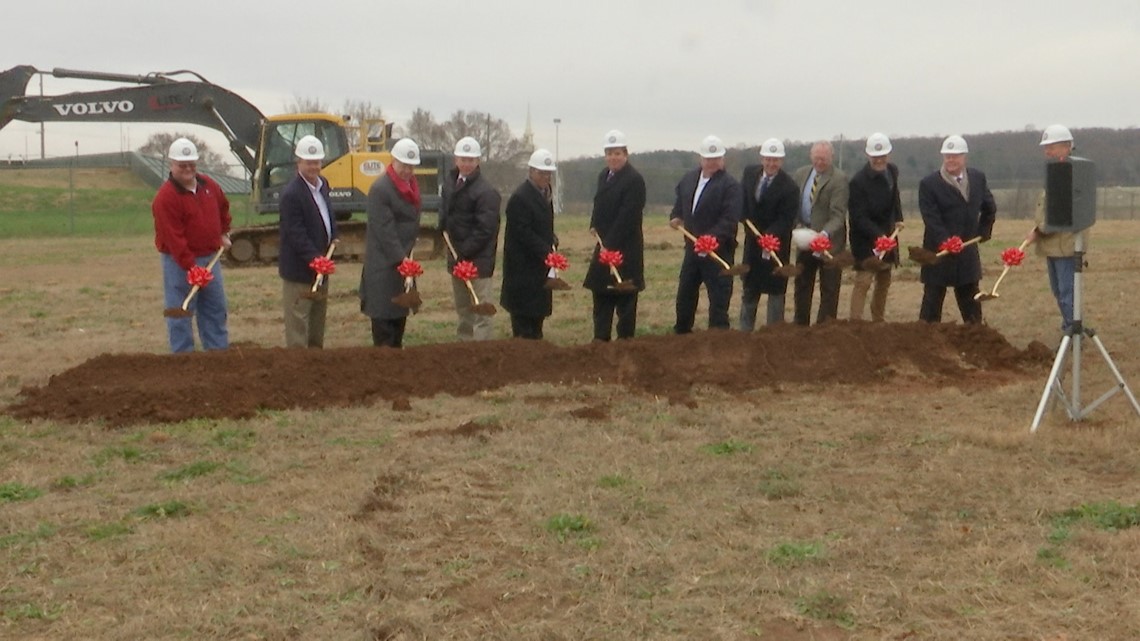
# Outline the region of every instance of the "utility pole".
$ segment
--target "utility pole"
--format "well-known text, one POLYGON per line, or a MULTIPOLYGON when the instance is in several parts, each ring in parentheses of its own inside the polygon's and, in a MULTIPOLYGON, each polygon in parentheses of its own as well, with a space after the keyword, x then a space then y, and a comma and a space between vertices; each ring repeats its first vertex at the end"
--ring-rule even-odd
MULTIPOLYGON (((41 160, 46 159, 45 148, 45 135, 44 122, 40 121, 40 144, 41 160)), ((40 96, 42 99, 44 95, 43 80, 43 74, 39 73, 39 82, 40 96)))
POLYGON ((75 146, 75 154, 73 162, 71 164, 71 170, 69 173, 69 224, 70 232, 73 236, 75 232, 74 188, 74 175, 78 164, 79 156, 79 143, 77 139, 74 144, 75 146))

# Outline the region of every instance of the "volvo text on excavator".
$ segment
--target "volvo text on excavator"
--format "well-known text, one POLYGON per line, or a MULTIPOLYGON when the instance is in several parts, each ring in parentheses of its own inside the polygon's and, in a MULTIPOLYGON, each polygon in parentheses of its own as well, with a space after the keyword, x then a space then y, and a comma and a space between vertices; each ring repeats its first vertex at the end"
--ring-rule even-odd
MULTIPOLYGON (((364 251, 364 222, 349 220, 353 213, 364 212, 369 188, 390 162, 389 144, 390 126, 380 119, 354 123, 341 116, 322 113, 300 113, 266 116, 239 95, 212 83, 193 71, 184 70, 136 75, 55 69, 48 73, 24 64, 0 73, 0 129, 13 120, 32 122, 161 122, 194 124, 218 130, 229 140, 230 149, 251 174, 253 206, 258 213, 277 213, 279 194, 295 173, 293 151, 296 141, 306 135, 314 135, 325 145, 326 159, 322 174, 330 183, 330 192, 341 238, 336 254, 339 259, 360 259, 364 251), (67 93, 53 96, 26 95, 27 84, 37 73, 65 78, 113 82, 126 85, 100 91, 67 93)), ((237 228, 230 234, 234 244, 225 257, 230 265, 251 265, 273 263, 279 254, 276 225, 237 228)), ((439 211, 439 175, 446 170, 444 153, 423 151, 421 164, 416 170, 426 212, 439 211)), ((416 254, 424 258, 442 255, 443 241, 435 226, 422 225, 416 254)))

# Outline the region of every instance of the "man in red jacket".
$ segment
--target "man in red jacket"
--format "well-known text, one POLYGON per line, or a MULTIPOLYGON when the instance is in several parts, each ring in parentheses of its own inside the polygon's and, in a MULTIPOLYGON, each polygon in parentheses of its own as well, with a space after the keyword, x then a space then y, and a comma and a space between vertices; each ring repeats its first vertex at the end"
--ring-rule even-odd
MULTIPOLYGON (((168 153, 170 177, 160 188, 152 204, 152 212, 155 223, 155 245, 161 255, 165 307, 169 309, 181 306, 191 288, 186 277, 189 270, 196 265, 206 267, 220 247, 230 247, 228 234, 231 223, 228 200, 219 185, 207 176, 197 173, 198 151, 194 143, 185 138, 179 138, 172 143, 168 153)), ((197 317, 198 332, 204 350, 228 348, 227 309, 221 265, 216 263, 212 269, 213 280, 199 290, 188 309, 197 317)), ((167 317, 167 325, 169 344, 172 352, 192 352, 195 347, 190 317, 174 318, 167 317)))

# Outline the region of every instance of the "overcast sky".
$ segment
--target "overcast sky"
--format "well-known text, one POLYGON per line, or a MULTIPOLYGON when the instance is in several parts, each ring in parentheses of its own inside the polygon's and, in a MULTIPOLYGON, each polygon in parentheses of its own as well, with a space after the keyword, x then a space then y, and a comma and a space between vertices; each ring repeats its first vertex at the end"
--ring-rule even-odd
MULTIPOLYGON (((560 158, 599 154, 603 134, 613 127, 625 131, 632 153, 656 149, 693 149, 706 134, 717 134, 728 144, 757 145, 768 137, 795 140, 862 138, 877 130, 893 135, 939 135, 1020 129, 1060 122, 1075 128, 1140 126, 1140 4, 1136 0, 1065 2, 1050 0, 919 2, 912 0, 819 0, 815 1, 537 0, 272 1, 264 2, 197 0, 193 2, 40 0, 6 5, 0 70, 20 64, 134 74, 189 68, 248 99, 267 114, 278 113, 296 96, 314 97, 336 109, 347 99, 370 100, 401 126, 416 107, 427 108, 441 121, 456 109, 476 109, 507 120, 516 134, 522 134, 529 104, 536 144, 555 150, 557 117, 560 158)), ((69 155, 78 139, 82 153, 138 147, 152 130, 145 125, 47 125, 47 155, 69 155)), ((39 126, 16 121, 0 131, 0 158, 39 154, 39 126)), ((44 80, 45 94, 111 86, 50 78, 44 80)))

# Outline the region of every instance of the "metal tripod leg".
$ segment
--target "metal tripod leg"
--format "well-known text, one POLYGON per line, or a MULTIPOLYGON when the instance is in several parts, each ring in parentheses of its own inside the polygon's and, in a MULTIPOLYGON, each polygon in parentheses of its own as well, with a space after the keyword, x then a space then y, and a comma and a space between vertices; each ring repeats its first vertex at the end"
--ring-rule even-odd
POLYGON ((1071 335, 1066 334, 1063 339, 1057 351, 1053 364, 1031 426, 1030 432, 1033 433, 1037 430, 1049 400, 1055 393, 1068 412, 1072 417, 1072 410, 1060 387, 1059 376, 1067 356, 1070 343, 1072 339, 1071 335))
POLYGON ((1074 336, 1066 335, 1061 342, 1030 429, 1031 433, 1036 433, 1050 399, 1060 402, 1065 408, 1070 420, 1077 421, 1087 416, 1100 405, 1118 392, 1123 391, 1137 415, 1140 415, 1140 405, 1102 342, 1095 332, 1088 328, 1082 328, 1084 332, 1097 348, 1116 381, 1116 385, 1083 409, 1080 405, 1080 335, 1074 336), (1071 398, 1066 398, 1060 378, 1066 358, 1069 354, 1070 344, 1073 352, 1073 364, 1074 370, 1072 380, 1073 389, 1071 398))

